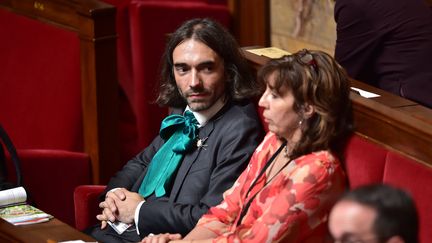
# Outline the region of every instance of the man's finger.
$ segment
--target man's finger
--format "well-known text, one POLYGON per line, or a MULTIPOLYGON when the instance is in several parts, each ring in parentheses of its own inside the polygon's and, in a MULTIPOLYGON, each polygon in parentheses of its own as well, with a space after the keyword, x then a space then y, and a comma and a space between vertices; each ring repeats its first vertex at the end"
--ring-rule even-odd
POLYGON ((116 219, 114 214, 109 209, 105 208, 103 212, 103 213, 107 220, 112 221, 110 222, 114 222, 116 219))
POLYGON ((112 198, 105 198, 107 199, 103 202, 104 208, 108 208, 113 212, 111 213, 115 213, 117 211, 117 207, 115 203, 115 200, 112 198))
POLYGON ((168 238, 171 240, 181 240, 182 238, 181 234, 169 234, 168 238))
POLYGON ((126 199, 126 195, 124 190, 127 190, 123 188, 121 189, 119 189, 112 192, 116 195, 116 197, 121 200, 122 200, 122 201, 126 199))
POLYGON ((106 220, 106 217, 103 213, 102 211, 102 214, 99 214, 95 217, 99 220, 102 221, 106 220))
POLYGON ((99 203, 99 208, 105 208, 105 204, 106 203, 103 202, 99 203))
POLYGON ((107 228, 106 227, 107 225, 107 221, 103 220, 105 221, 101 221, 101 229, 107 228))

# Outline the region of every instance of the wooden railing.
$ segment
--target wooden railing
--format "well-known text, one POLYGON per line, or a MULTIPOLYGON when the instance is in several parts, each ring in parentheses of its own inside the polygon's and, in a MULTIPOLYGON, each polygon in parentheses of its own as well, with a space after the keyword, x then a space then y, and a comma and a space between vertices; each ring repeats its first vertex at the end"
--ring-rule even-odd
POLYGON ((115 8, 109 5, 96 0, 0 0, 0 7, 15 14, 46 23, 58 28, 76 33, 80 44, 81 95, 82 99, 84 152, 88 153, 91 158, 94 184, 105 183, 120 166, 118 147, 118 109, 117 96, 116 49, 115 8))
MULTIPOLYGON (((353 105, 355 128, 356 133, 376 142, 390 149, 428 165, 432 167, 432 110, 416 103, 390 93, 355 80, 351 80, 351 86, 357 88, 381 95, 375 98, 365 98, 352 91, 351 98, 353 105)), ((271 59, 251 53, 247 51, 242 51, 249 62, 256 70, 271 59)), ((242 48, 244 50, 249 48, 242 48)))

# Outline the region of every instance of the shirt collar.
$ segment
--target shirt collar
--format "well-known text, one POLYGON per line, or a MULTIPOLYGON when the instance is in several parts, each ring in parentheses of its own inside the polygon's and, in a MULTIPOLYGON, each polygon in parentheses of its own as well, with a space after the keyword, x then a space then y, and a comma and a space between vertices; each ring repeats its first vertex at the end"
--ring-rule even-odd
POLYGON ((226 98, 222 97, 221 97, 209 108, 205 110, 197 112, 190 109, 188 105, 185 110, 185 111, 188 110, 192 112, 197 120, 199 124, 199 127, 201 127, 205 126, 210 119, 218 112, 220 111, 225 104, 226 102, 226 98))

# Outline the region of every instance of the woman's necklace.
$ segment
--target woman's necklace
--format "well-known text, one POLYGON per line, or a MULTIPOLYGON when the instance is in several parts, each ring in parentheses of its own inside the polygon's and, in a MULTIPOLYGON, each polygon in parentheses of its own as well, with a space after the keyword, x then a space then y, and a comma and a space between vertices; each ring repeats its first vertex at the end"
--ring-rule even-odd
POLYGON ((291 161, 289 155, 287 155, 287 150, 288 152, 287 145, 285 145, 282 151, 284 152, 278 154, 273 163, 269 167, 266 171, 267 178, 266 183, 266 185, 272 181, 289 163, 291 161))
POLYGON ((288 158, 290 157, 291 153, 291 151, 288 151, 288 146, 289 145, 285 144, 284 151, 284 156, 288 158))
MULTIPOLYGON (((273 167, 275 163, 274 163, 277 158, 281 156, 278 155, 283 154, 285 158, 285 153, 287 144, 285 141, 282 145, 270 159, 265 165, 260 172, 248 189, 248 190, 245 195, 245 199, 247 198, 252 189, 271 165, 273 167)), ((291 161, 288 156, 288 160, 283 164, 271 178, 267 177, 267 179, 265 183, 262 188, 253 195, 254 196, 249 197, 249 199, 244 205, 241 211, 239 219, 237 221, 237 226, 238 226, 245 215, 250 206, 251 203, 260 192, 279 174, 291 161)), ((272 169, 271 167, 270 170, 272 169)))

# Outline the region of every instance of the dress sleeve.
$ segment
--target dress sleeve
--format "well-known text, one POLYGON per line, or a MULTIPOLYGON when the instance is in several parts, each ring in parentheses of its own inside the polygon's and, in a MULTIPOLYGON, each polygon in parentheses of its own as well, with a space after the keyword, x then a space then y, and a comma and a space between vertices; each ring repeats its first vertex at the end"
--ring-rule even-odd
POLYGON ((248 213, 243 220, 241 225, 234 230, 226 232, 213 241, 216 242, 268 242, 279 241, 283 239, 289 242, 300 242, 315 229, 326 222, 327 215, 333 203, 336 199, 344 190, 344 186, 343 173, 338 163, 332 163, 333 157, 328 153, 324 153, 319 156, 308 156, 292 165, 288 173, 277 177, 271 184, 256 197, 250 208, 248 213))

